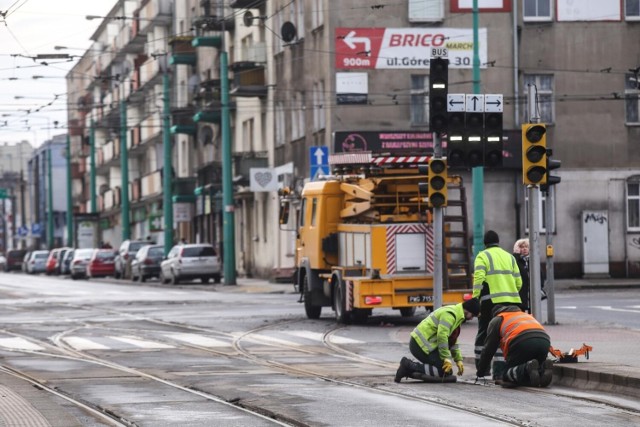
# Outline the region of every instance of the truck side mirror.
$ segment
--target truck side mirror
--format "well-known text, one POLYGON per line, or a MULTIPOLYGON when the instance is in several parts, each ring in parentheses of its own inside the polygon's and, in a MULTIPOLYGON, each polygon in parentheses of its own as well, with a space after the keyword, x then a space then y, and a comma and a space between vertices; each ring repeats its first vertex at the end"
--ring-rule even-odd
POLYGON ((291 231, 295 230, 295 226, 290 223, 291 201, 287 200, 281 200, 280 204, 279 217, 279 221, 280 229, 284 231, 291 231))

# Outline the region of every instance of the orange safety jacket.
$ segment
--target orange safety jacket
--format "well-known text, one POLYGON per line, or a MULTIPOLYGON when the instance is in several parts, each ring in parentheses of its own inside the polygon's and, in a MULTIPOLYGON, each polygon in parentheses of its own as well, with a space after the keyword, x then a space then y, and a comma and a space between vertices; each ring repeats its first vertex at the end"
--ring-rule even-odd
POLYGON ((518 311, 512 312, 504 312, 497 314, 503 318, 500 330, 500 345, 505 359, 507 358, 509 346, 513 339, 522 333, 528 330, 544 330, 543 326, 532 316, 530 314, 518 311))

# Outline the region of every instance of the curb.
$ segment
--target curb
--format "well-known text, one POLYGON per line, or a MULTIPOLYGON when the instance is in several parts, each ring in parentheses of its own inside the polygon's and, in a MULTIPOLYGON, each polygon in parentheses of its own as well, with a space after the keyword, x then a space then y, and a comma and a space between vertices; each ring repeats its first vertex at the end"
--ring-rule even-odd
POLYGON ((586 367, 587 363, 567 364, 563 364, 555 363, 553 368, 554 380, 553 384, 574 388, 586 390, 592 390, 604 392, 613 392, 640 399, 640 377, 636 375, 629 375, 628 370, 635 371, 629 367, 616 364, 590 363, 591 367, 586 367), (622 371, 628 371, 624 374, 622 371))

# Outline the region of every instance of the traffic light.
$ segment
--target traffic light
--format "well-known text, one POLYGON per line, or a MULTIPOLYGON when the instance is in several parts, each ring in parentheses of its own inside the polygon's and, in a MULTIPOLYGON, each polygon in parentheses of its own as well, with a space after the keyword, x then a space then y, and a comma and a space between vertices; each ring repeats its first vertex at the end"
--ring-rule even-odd
POLYGON ((547 180, 547 161, 546 138, 546 125, 542 124, 522 124, 522 168, 523 184, 530 185, 546 184, 547 180))
POLYGON ((465 113, 466 135, 466 163, 468 167, 482 166, 484 160, 483 147, 484 119, 484 113, 468 112, 465 113))
POLYGON ((448 81, 448 60, 438 57, 430 60, 430 81, 429 100, 430 130, 437 133, 446 132, 447 128, 447 103, 448 81))
POLYGON ((432 158, 429 160, 428 167, 428 195, 429 205, 432 207, 438 207, 447 206, 447 181, 448 177, 447 168, 447 160, 443 158, 432 158))
POLYGON ((503 137, 503 116, 502 112, 492 112, 490 113, 485 113, 485 130, 484 134, 485 138, 484 155, 484 167, 496 168, 502 166, 503 137))
POLYGON ((448 119, 447 144, 447 160, 450 168, 465 168, 466 166, 465 121, 464 112, 449 112, 448 119))
POLYGON ((551 159, 553 153, 552 149, 546 149, 546 169, 547 173, 546 184, 541 185, 541 191, 548 192, 550 186, 555 185, 561 182, 561 177, 555 176, 550 175, 551 171, 557 169, 561 168, 561 160, 551 159))

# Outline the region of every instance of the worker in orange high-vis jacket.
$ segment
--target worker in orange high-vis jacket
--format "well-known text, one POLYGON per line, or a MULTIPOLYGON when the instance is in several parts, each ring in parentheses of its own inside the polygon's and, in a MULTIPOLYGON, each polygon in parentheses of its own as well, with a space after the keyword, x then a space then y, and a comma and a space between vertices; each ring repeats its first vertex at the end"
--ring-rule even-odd
POLYGON ((502 376, 501 383, 502 387, 514 387, 520 385, 538 387, 548 387, 552 380, 552 361, 546 358, 550 348, 550 339, 543 327, 533 316, 520 310, 518 306, 495 306, 493 312, 494 316, 489 323, 487 330, 487 336, 477 369, 477 376, 481 377, 488 367, 495 352, 500 347, 505 357, 506 369, 502 376))

